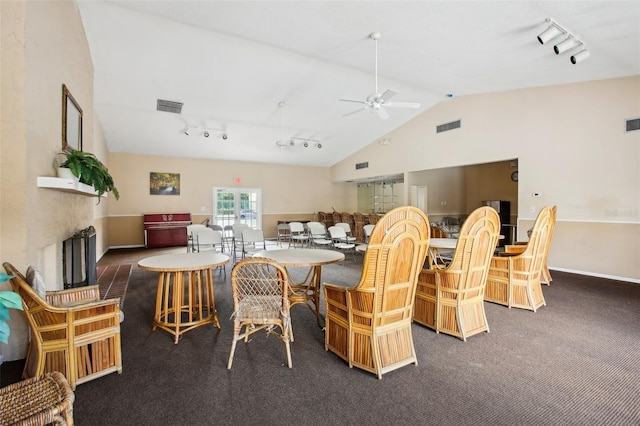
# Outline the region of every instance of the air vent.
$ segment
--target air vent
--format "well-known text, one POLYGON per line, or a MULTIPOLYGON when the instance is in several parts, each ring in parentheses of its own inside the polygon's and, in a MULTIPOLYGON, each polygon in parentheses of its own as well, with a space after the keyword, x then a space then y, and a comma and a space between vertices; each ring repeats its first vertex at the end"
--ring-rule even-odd
POLYGON ((160 111, 168 112, 173 113, 180 114, 182 109, 183 103, 165 100, 159 99, 157 101, 157 110, 160 111))
POLYGON ((640 118, 635 118, 637 119, 632 119, 626 120, 626 130, 627 132, 640 130, 640 118))
POLYGON ((355 166, 356 170, 367 168, 368 168, 368 162, 363 162, 361 163, 357 163, 355 166))
POLYGON ((458 121, 455 121, 440 125, 437 126, 437 133, 439 133, 450 130, 460 128, 461 126, 461 120, 456 120, 458 121))

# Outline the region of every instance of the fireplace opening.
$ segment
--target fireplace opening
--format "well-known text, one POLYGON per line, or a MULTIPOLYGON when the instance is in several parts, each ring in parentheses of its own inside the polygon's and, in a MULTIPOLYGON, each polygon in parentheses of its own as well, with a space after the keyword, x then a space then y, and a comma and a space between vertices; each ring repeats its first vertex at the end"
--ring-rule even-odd
POLYGON ((96 233, 93 225, 79 231, 69 238, 63 241, 63 254, 62 258, 63 262, 63 274, 64 288, 69 288, 78 287, 95 284, 97 281, 96 256, 96 233))

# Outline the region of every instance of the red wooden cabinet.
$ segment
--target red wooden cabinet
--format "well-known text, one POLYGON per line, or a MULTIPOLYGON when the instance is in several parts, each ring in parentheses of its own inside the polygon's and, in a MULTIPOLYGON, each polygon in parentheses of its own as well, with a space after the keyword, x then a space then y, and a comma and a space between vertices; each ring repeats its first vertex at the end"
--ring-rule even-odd
POLYGON ((187 235, 186 226, 191 224, 191 213, 154 213, 154 214, 144 214, 145 247, 157 247, 180 246, 187 246, 187 235))

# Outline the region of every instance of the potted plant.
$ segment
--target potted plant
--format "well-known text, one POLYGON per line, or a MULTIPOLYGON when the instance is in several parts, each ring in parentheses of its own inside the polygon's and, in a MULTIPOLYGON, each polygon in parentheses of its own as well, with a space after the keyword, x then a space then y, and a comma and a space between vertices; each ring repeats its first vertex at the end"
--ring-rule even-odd
POLYGON ((115 198, 119 200, 119 193, 107 168, 99 161, 95 155, 89 152, 77 150, 70 150, 60 153, 64 156, 64 160, 59 167, 70 169, 73 175, 79 178, 80 182, 90 185, 95 189, 99 197, 106 192, 112 192, 115 198))

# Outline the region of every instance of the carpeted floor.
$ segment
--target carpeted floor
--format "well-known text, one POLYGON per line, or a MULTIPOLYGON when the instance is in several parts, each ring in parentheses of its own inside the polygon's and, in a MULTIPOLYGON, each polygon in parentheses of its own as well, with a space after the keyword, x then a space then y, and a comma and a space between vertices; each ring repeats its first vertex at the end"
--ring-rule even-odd
MULTIPOLYGON (((257 333, 248 344, 238 343, 232 371, 226 369, 232 334, 230 275, 215 274, 216 303, 222 329, 207 326, 188 332, 176 346, 167 332, 151 330, 157 274, 137 268, 135 258, 145 254, 129 252, 116 261, 133 265, 126 297, 125 319, 122 325, 123 374, 106 376, 77 386, 74 414, 77 425, 158 425, 179 424, 202 425, 450 425, 639 425, 640 417, 640 285, 552 271, 553 285, 543 287, 547 305, 535 313, 488 303, 486 309, 491 332, 474 336, 465 342, 414 324, 413 336, 419 363, 385 374, 382 379, 349 366, 337 356, 324 350, 324 337, 311 311, 299 305, 291 309, 295 340, 292 344, 293 369, 287 369, 284 346, 279 340, 257 333)), ((323 281, 344 285, 357 284, 362 260, 323 267, 323 281)))

